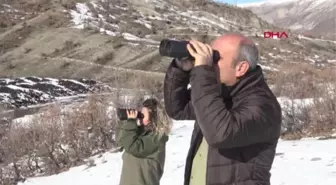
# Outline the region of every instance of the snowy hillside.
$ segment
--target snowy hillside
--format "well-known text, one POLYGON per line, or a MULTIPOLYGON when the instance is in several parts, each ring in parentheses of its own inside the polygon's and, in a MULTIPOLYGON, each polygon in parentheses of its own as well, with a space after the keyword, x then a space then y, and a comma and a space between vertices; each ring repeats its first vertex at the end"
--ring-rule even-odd
MULTIPOLYGON (((76 3, 76 9, 70 11, 74 28, 81 29, 92 29, 104 34, 124 39, 130 45, 145 46, 151 48, 147 51, 148 55, 131 60, 131 64, 119 64, 120 67, 133 67, 145 62, 157 54, 157 45, 162 38, 177 38, 177 39, 205 34, 209 37, 214 38, 224 33, 231 31, 238 31, 244 35, 252 37, 257 36, 261 37, 265 29, 274 29, 265 24, 253 16, 247 20, 245 16, 250 12, 238 9, 233 12, 230 8, 226 11, 217 12, 212 12, 211 8, 221 6, 224 11, 227 7, 223 5, 213 5, 208 7, 192 8, 185 10, 181 7, 169 1, 161 0, 144 1, 142 6, 132 1, 128 3, 120 2, 112 4, 107 1, 97 0, 84 3, 76 3), (238 15, 238 17, 230 16, 230 13, 238 15), (137 6, 131 6, 133 2, 137 6), (143 11, 145 6, 147 11, 143 11)), ((317 42, 306 37, 289 33, 291 41, 294 40, 292 46, 289 42, 283 43, 279 38, 279 41, 275 41, 256 39, 255 41, 261 52, 261 63, 266 71, 277 71, 277 67, 283 62, 306 62, 318 66, 323 66, 332 65, 333 58, 329 55, 325 53, 319 53, 315 50, 307 52, 301 48, 306 48, 325 47, 330 49, 336 43, 325 41, 327 44, 321 43, 311 44, 317 42)), ((161 64, 161 67, 154 67, 165 72, 166 66, 161 64)), ((218 11, 214 8, 213 11, 218 11)), ((155 63, 150 64, 155 66, 155 63)))
POLYGON ((335 17, 336 9, 336 1, 332 0, 280 0, 269 0, 256 3, 239 4, 240 7, 247 8, 251 10, 265 20, 273 24, 277 25, 281 27, 288 28, 306 33, 307 35, 322 36, 325 38, 331 38, 336 39, 336 25, 335 17))
POLYGON ((10 107, 23 107, 31 105, 35 105, 43 103, 47 103, 53 101, 58 97, 63 97, 89 93, 98 92, 98 90, 102 90, 107 87, 100 83, 93 80, 81 79, 77 80, 67 79, 43 78, 37 77, 22 77, 20 78, 0 78, 0 104, 4 104, 10 107))
MULTIPOLYGON (((157 32, 161 32, 163 27, 167 27, 164 23, 169 24, 178 24, 180 27, 170 27, 169 29, 177 31, 180 30, 180 34, 186 31, 193 32, 201 31, 202 29, 207 32, 216 36, 221 35, 218 33, 231 29, 237 29, 240 27, 248 28, 250 26, 226 19, 224 15, 215 16, 214 14, 200 10, 197 11, 193 10, 184 11, 179 7, 167 1, 161 0, 155 0, 148 2, 142 2, 159 12, 147 15, 140 11, 142 9, 133 7, 126 3, 120 3, 111 4, 106 1, 92 1, 89 3, 78 3, 76 6, 76 10, 72 10, 71 13, 75 24, 75 28, 84 29, 88 27, 95 28, 102 32, 112 36, 121 35, 127 40, 141 41, 158 44, 158 41, 138 38, 136 35, 144 36, 152 29, 156 29, 157 32), (131 24, 139 26, 138 28, 129 29, 125 29, 124 25, 121 20, 129 16, 133 19, 126 24, 131 24), (127 15, 132 8, 134 8, 138 12, 133 12, 132 15, 127 15), (134 33, 141 28, 143 33, 134 33), (119 12, 119 14, 114 13, 112 12, 119 12), (160 26, 156 25, 161 22, 160 26), (111 12, 107 12, 109 8, 111 12)), ((150 34, 145 36, 150 37, 150 34)), ((250 33, 253 30, 249 30, 250 33)))
POLYGON ((328 41, 307 39, 291 32, 288 39, 263 39, 264 30, 277 30, 278 28, 268 23, 249 10, 214 1, 193 1, 185 0, 181 1, 167 0, 71 0, 56 4, 51 0, 38 0, 34 1, 16 0, 6 0, 4 4, 0 5, 0 46, 4 46, 0 51, 0 73, 6 76, 48 76, 74 79, 83 78, 104 81, 120 81, 127 89, 135 84, 130 82, 146 77, 158 83, 162 81, 165 72, 169 63, 170 57, 160 57, 158 50, 158 43, 164 38, 187 39, 197 39, 205 42, 209 42, 218 36, 230 32, 238 32, 250 37, 254 42, 258 44, 264 69, 269 73, 280 73, 279 67, 284 64, 309 64, 320 67, 334 66, 334 52, 335 44, 328 41))
MULTIPOLYGON (((306 139, 297 141, 280 141, 277 149, 277 153, 271 173, 272 173, 271 181, 272 185, 334 185, 336 181, 336 148, 331 146, 336 146, 336 140, 326 140, 306 139)), ((27 180, 23 183, 19 183, 19 185, 83 185, 118 185, 122 163, 121 157, 121 153, 112 153, 108 152, 100 156, 93 157, 95 165, 91 167, 85 166, 76 167, 60 174, 47 177, 32 178, 27 180)), ((184 168, 185 160, 189 146, 191 134, 193 127, 193 122, 189 121, 179 121, 174 123, 174 128, 167 146, 167 157, 164 175, 161 181, 163 185, 173 185, 171 184, 181 185, 183 181, 184 168)))

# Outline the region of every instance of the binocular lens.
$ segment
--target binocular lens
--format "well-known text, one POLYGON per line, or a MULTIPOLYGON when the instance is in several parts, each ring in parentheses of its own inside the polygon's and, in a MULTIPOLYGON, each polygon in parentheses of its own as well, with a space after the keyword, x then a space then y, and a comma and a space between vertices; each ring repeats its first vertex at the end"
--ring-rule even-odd
POLYGON ((165 56, 169 57, 178 58, 191 57, 187 49, 187 44, 190 42, 186 41, 180 41, 164 39, 164 40, 161 41, 159 51, 161 56, 165 56))

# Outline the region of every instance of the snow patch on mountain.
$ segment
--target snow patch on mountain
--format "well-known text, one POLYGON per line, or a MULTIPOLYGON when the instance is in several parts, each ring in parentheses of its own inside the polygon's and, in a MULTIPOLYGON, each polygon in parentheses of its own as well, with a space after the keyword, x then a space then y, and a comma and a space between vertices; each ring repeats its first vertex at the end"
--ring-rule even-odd
MULTIPOLYGON (((207 30, 208 33, 222 33, 223 31, 227 31, 234 28, 247 27, 244 25, 224 18, 224 17, 204 11, 198 10, 189 10, 185 11, 169 2, 160 0, 150 1, 142 1, 142 3, 146 3, 146 6, 150 6, 158 11, 156 14, 146 15, 142 12, 125 5, 122 7, 116 3, 112 4, 101 0, 96 1, 92 1, 85 3, 77 3, 75 9, 70 11, 74 25, 74 28, 83 29, 91 27, 96 29, 103 33, 113 36, 122 36, 125 40, 147 42, 154 44, 158 44, 159 42, 154 40, 142 38, 130 33, 130 29, 123 30, 120 23, 137 23, 144 26, 149 29, 155 28, 153 21, 155 20, 164 21, 168 24, 179 22, 177 23, 182 26, 182 29, 188 28, 194 31, 203 31, 207 30), (162 10, 165 13, 161 13, 162 10)), ((145 5, 138 4, 142 7, 145 5)))
POLYGON ((69 79, 42 78, 39 77, 22 77, 18 78, 0 78, 0 103, 10 107, 25 107, 30 105, 34 105, 54 101, 56 97, 72 96, 75 95, 93 92, 107 87, 102 84, 92 80, 82 79, 77 80, 69 79))
MULTIPOLYGON (((121 33, 120 31, 116 31, 119 29, 119 25, 115 24, 109 23, 106 19, 102 14, 98 14, 97 17, 94 16, 92 10, 91 11, 87 4, 83 3, 77 3, 76 6, 76 10, 71 10, 70 13, 72 17, 72 21, 75 25, 74 28, 80 29, 84 29, 88 26, 93 27, 97 29, 102 33, 104 33, 111 36, 118 36, 118 35, 122 36, 125 40, 134 41, 141 41, 150 43, 154 44, 158 44, 160 42, 149 39, 143 39, 129 33, 121 33), (103 25, 107 25, 111 30, 104 28, 100 27, 103 25)), ((93 1, 89 3, 94 6, 92 7, 99 9, 103 11, 107 11, 102 7, 96 4, 98 3, 93 1)), ((126 8, 115 5, 114 7, 123 10, 127 10, 126 8)), ((110 15, 111 20, 112 19, 116 19, 116 17, 112 15, 110 15)), ((147 23, 144 23, 145 26, 150 27, 152 26, 147 23)), ((138 20, 134 22, 137 22, 142 24, 144 22, 138 20)))
POLYGON ((270 0, 256 3, 247 3, 237 5, 243 8, 247 8, 251 10, 265 20, 271 23, 280 27, 296 30, 311 36, 316 36, 325 38, 329 38, 334 40, 335 32, 335 22, 336 0, 270 0))

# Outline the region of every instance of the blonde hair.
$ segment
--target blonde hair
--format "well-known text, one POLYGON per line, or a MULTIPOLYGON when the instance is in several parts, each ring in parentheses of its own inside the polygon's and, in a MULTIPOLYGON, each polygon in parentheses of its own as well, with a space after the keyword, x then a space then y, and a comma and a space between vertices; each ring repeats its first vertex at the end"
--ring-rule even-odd
POLYGON ((172 125, 173 125, 172 119, 168 116, 164 108, 165 107, 159 107, 158 105, 157 112, 157 116, 155 121, 156 123, 156 131, 163 133, 166 133, 164 134, 169 135, 172 129, 172 125))
POLYGON ((153 131, 156 132, 163 134, 169 135, 171 131, 172 127, 172 120, 167 114, 164 107, 160 102, 153 98, 149 99, 148 99, 143 102, 143 106, 149 108, 150 110, 150 119, 151 119, 153 131))

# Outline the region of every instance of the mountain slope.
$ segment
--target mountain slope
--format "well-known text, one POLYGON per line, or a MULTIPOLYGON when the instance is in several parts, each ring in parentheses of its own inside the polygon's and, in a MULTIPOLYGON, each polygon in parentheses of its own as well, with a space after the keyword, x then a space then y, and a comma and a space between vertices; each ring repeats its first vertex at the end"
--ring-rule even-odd
POLYGON ((316 36, 322 36, 325 38, 336 38, 336 1, 332 0, 294 0, 276 1, 272 0, 258 3, 244 4, 240 4, 239 7, 247 8, 251 10, 265 20, 273 24, 277 25, 281 27, 288 28, 311 35, 316 36))
MULTIPOLYGON (((277 28, 267 23, 248 10, 209 1, 190 1, 152 0, 129 0, 125 1, 117 0, 77 0, 67 1, 72 3, 60 5, 52 0, 44 0, 32 1, 40 4, 33 7, 47 7, 43 9, 35 9, 31 14, 31 7, 18 6, 14 3, 23 0, 14 0, 2 5, 5 13, 8 11, 12 12, 8 16, 18 16, 11 9, 15 8, 19 12, 34 15, 12 23, 15 25, 5 27, 0 34, 0 74, 7 76, 32 76, 78 78, 86 78, 113 83, 117 81, 124 85, 131 85, 132 79, 140 79, 140 77, 152 78, 149 72, 157 72, 162 74, 166 69, 171 59, 158 56, 158 43, 164 38, 188 39, 193 38, 208 42, 220 35, 229 32, 239 32, 251 38, 259 45, 262 58, 261 65, 265 66, 266 71, 270 72, 284 62, 293 62, 306 63, 318 66, 334 65, 328 61, 334 60, 335 44, 328 41, 308 40, 293 33, 288 40, 264 39, 260 37, 265 29, 272 30, 277 28), (135 69, 139 70, 133 73, 135 69)), ((163 75, 155 74, 154 80, 162 81, 163 75)))
MULTIPOLYGON (((267 39, 262 37, 264 30, 280 30, 263 20, 249 10, 211 1, 197 0, 185 0, 181 1, 167 0, 75 0, 58 2, 54 0, 6 0, 4 4, 0 5, 0 15, 11 22, 1 22, 0 37, 0 74, 5 80, 10 78, 32 76, 62 79, 88 79, 105 83, 113 87, 152 89, 160 91, 166 70, 171 58, 159 56, 158 45, 163 38, 180 39, 197 39, 208 43, 220 35, 230 32, 239 32, 251 38, 258 46, 261 55, 260 62, 269 84, 273 85, 278 81, 286 78, 288 68, 282 66, 296 66, 301 72, 288 80, 284 80, 277 84, 284 83, 294 83, 292 79, 306 79, 310 87, 312 79, 326 82, 314 73, 327 74, 322 71, 336 66, 335 54, 336 50, 336 42, 324 39, 313 39, 288 31, 289 39, 267 39), (302 67, 303 64, 308 66, 309 70, 302 67)), ((14 105, 18 103, 6 91, 2 90, 3 96, 1 101, 10 102, 14 105)))
POLYGON ((38 78, 40 77, 24 77, 20 78, 15 78, 11 79, 7 78, 0 78, 0 103, 7 106, 11 108, 16 107, 26 107, 26 106, 39 104, 48 103, 55 100, 58 97, 73 96, 79 94, 87 94, 101 91, 104 89, 108 89, 108 87, 91 80, 81 79, 79 81, 68 79, 38 78))

